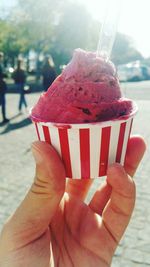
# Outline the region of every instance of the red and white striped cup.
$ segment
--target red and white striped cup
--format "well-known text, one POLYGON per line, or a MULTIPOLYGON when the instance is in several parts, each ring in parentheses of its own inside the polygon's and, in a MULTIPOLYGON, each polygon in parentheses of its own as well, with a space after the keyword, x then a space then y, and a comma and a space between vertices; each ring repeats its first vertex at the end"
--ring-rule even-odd
POLYGON ((132 126, 133 118, 136 112, 135 110, 129 117, 122 119, 103 122, 96 123, 74 124, 51 123, 47 122, 34 122, 39 140, 44 141, 50 144, 54 147, 61 157, 64 163, 66 171, 66 177, 80 179, 95 178, 107 175, 106 174, 108 165, 116 162, 120 163, 124 165, 125 158, 128 141, 131 131, 132 126))

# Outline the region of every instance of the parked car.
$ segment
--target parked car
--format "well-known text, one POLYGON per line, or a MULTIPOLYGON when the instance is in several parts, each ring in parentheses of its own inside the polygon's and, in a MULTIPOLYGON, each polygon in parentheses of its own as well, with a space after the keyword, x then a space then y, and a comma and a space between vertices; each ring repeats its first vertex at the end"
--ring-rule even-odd
POLYGON ((148 66, 144 65, 143 65, 138 62, 139 63, 132 63, 121 65, 118 66, 117 71, 118 69, 118 74, 119 80, 123 82, 132 81, 137 81, 146 80, 150 79, 150 68, 148 66))
POLYGON ((141 65, 140 67, 144 78, 144 80, 150 80, 150 67, 149 67, 145 65, 141 65))
POLYGON ((139 81, 143 79, 143 76, 141 68, 136 66, 132 66, 128 64, 124 65, 122 65, 118 66, 118 74, 119 80, 123 82, 130 81, 139 81))

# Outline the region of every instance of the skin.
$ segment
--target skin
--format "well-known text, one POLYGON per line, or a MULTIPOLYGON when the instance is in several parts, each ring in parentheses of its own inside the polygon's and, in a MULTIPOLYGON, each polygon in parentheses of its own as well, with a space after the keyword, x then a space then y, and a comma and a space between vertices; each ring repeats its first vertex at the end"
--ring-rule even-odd
POLYGON ((98 188, 89 204, 83 203, 92 182, 91 180, 70 180, 66 185, 64 167, 59 157, 54 149, 49 145, 43 142, 33 142, 32 149, 36 164, 36 172, 34 182, 31 187, 25 198, 15 212, 9 219, 4 226, 0 238, 0 267, 50 267, 54 266, 65 267, 96 267, 107 267, 111 265, 112 258, 119 242, 129 222, 135 203, 135 184, 132 178, 143 156, 145 149, 145 144, 142 138, 138 137, 132 137, 129 142, 126 156, 125 168, 118 164, 114 164, 109 167, 106 181, 98 188))

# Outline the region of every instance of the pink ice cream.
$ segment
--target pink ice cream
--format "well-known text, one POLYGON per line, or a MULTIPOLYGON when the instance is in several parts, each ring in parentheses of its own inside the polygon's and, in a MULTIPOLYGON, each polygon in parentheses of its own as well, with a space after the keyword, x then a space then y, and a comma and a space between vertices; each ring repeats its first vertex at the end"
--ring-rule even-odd
POLYGON ((134 109, 134 105, 132 101, 123 97, 121 91, 115 67, 111 61, 106 61, 104 58, 96 56, 96 54, 91 52, 86 52, 78 48, 74 53, 72 60, 66 67, 61 74, 53 83, 49 88, 47 92, 41 95, 39 100, 32 110, 31 118, 35 121, 61 123, 79 123, 98 122, 115 119, 119 119, 130 115, 134 109))

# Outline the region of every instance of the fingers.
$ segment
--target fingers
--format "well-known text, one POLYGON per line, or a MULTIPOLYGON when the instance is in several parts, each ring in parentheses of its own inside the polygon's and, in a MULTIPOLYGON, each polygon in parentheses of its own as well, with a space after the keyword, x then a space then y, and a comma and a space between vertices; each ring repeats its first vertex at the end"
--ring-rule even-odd
MULTIPOLYGON (((130 176, 133 176, 144 154, 146 147, 145 143, 142 137, 135 136, 135 137, 130 138, 128 145, 126 158, 125 165, 125 169, 130 176)), ((92 199, 89 205, 90 206, 92 210, 101 215, 105 206, 109 199, 111 194, 111 187, 106 180, 106 183, 101 187, 97 190, 92 199)))
POLYGON ((85 199, 89 189, 93 182, 93 179, 80 179, 82 180, 69 179, 66 187, 66 192, 70 194, 71 195, 75 196, 80 199, 83 200, 85 199))
POLYGON ((100 215, 102 214, 104 208, 108 201, 108 200, 110 197, 112 189, 110 185, 106 182, 105 181, 95 193, 90 203, 89 202, 89 206, 92 210, 100 215))
POLYGON ((135 136, 130 138, 128 145, 126 158, 125 163, 125 170, 121 165, 117 164, 112 165, 108 170, 107 177, 107 182, 112 188, 112 192, 110 198, 107 203, 103 211, 102 215, 102 219, 103 225, 107 230, 116 242, 119 242, 130 220, 131 215, 134 207, 135 201, 135 185, 133 179, 130 178, 130 176, 133 176, 143 156, 146 149, 145 141, 141 137, 135 136), (128 177, 127 173, 130 175, 128 177))
POLYGON ((52 218, 55 213, 57 208, 64 193, 65 187, 65 173, 63 165, 58 155, 54 149, 50 145, 43 142, 35 142, 32 146, 32 150, 36 163, 36 170, 35 179, 33 184, 27 195, 21 204, 7 224, 7 229, 11 229, 12 234, 13 233, 14 237, 20 245, 29 242, 43 234, 43 233, 47 228, 52 218))
POLYGON ((112 191, 111 196, 106 206, 103 211, 102 216, 102 221, 104 226, 114 239, 118 242, 119 242, 128 224, 134 207, 135 201, 135 185, 133 179, 128 176, 122 166, 118 164, 113 164, 108 170, 108 175, 107 180, 108 184, 112 187, 112 191))
POLYGON ((127 151, 127 153, 125 163, 125 169, 127 173, 131 176, 133 176, 136 171, 137 168, 143 156, 146 149, 146 145, 142 137, 136 136, 134 136, 129 139, 129 141, 127 151))

